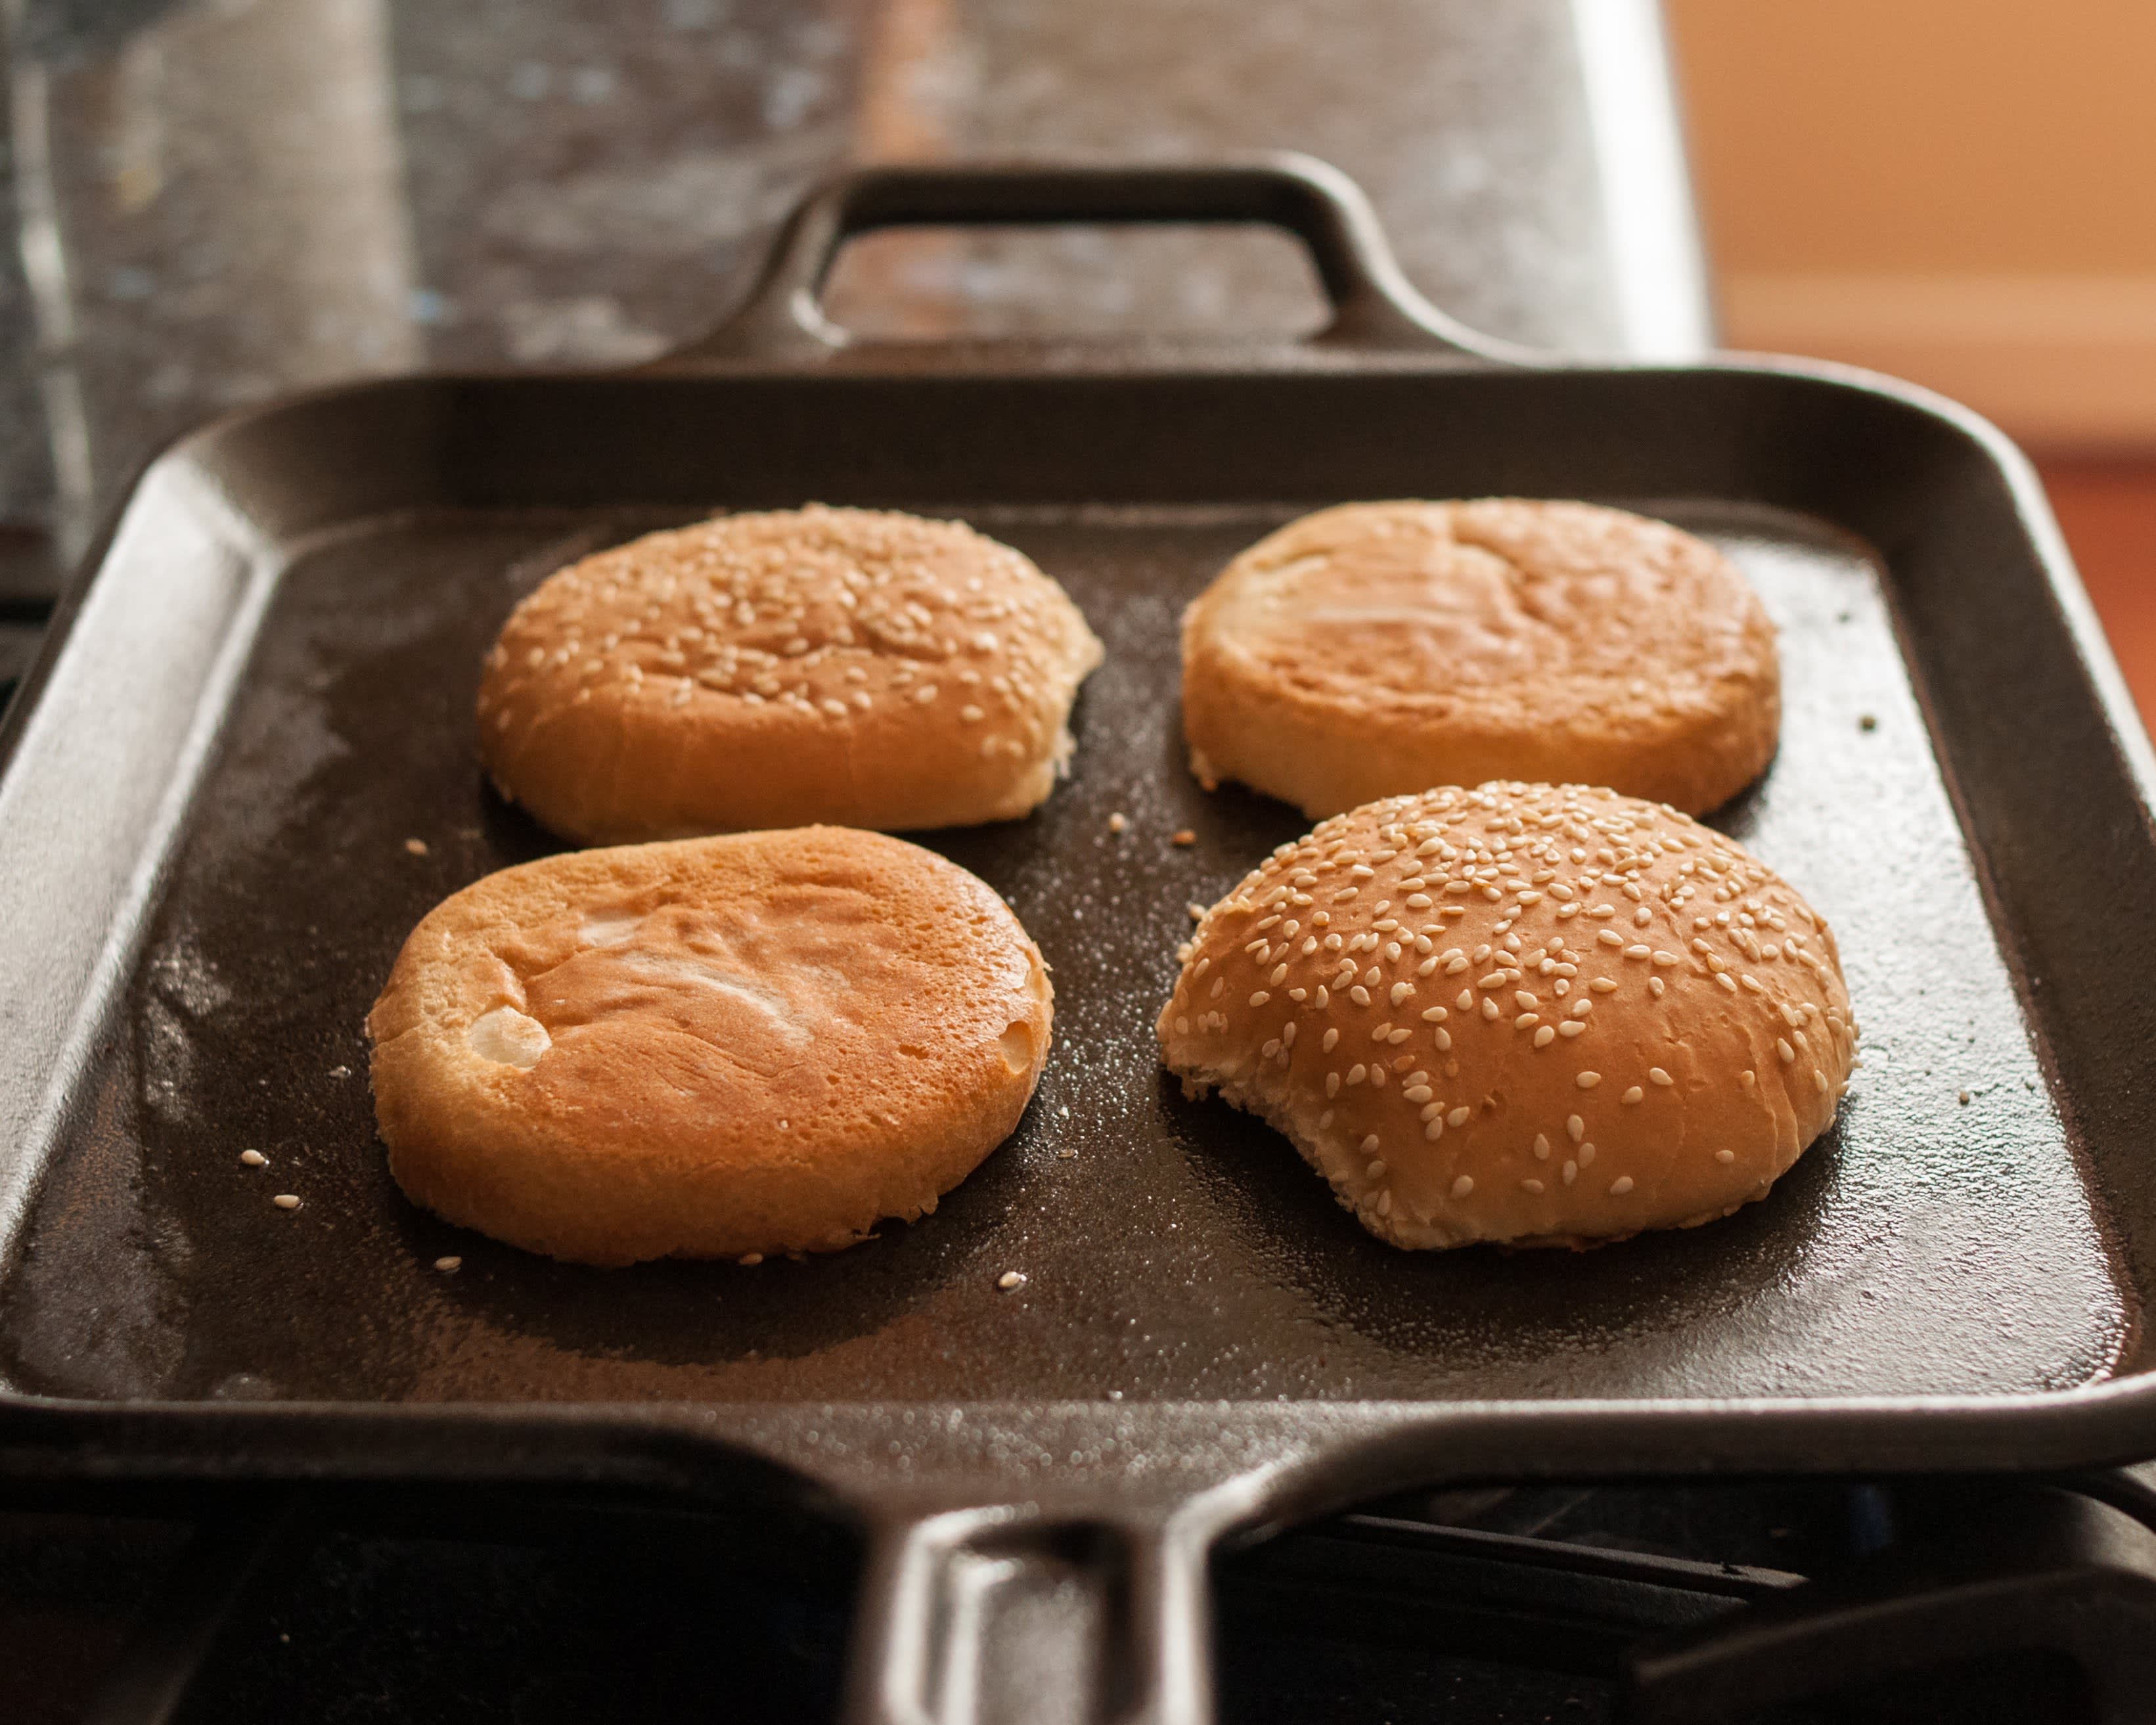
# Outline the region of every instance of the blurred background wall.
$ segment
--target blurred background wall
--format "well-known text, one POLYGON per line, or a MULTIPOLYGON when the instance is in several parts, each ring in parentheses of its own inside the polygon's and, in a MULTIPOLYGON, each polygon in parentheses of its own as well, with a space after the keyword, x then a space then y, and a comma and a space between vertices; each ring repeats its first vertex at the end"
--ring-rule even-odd
POLYGON ((1686 110, 1692 165, 1727 346, 1844 359, 1931 385, 1985 412, 2035 454, 2069 541, 2144 716, 2156 719, 2156 3, 2135 0, 1663 0, 1686 110))
POLYGON ((2156 446, 2156 11, 2148 0, 1810 0, 1784 6, 1746 0, 1666 0, 1727 337, 1732 346, 1842 357, 1934 384, 1985 411, 2026 442, 2056 449, 2156 446))

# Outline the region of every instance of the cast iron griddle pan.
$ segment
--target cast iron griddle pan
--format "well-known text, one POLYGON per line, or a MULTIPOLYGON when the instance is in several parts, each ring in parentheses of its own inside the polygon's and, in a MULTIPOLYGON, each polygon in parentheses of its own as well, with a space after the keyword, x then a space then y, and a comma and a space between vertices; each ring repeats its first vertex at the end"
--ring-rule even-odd
POLYGON ((216 423, 147 470, 8 729, 1 792, 0 1430, 18 1467, 803 1481, 875 1530, 855 1697, 860 1717, 1005 1717, 1055 1680, 1107 1712, 1187 1721, 1204 1712, 1204 1554, 1221 1533, 1440 1476, 2068 1466, 2156 1450, 2156 1391, 2139 1317, 2156 1276, 2156 1168, 2143 1111, 2156 1019, 2156 875, 2148 753, 2026 466, 1994 433, 1954 408, 1876 378, 1775 362, 1671 368, 1520 362, 1424 307, 1399 280, 1354 188, 1314 163, 1275 159, 1210 171, 984 170, 860 174, 803 205, 748 309, 704 345, 634 375, 410 379, 332 390, 216 423), (361 1021, 411 924, 449 891, 556 845, 484 784, 470 717, 480 655, 515 600, 565 560, 660 524, 812 499, 960 515, 1027 551, 1070 590, 1109 647, 1078 706, 1075 773, 1029 820, 927 838, 1006 895, 1055 967, 1057 1047, 1019 1134, 923 1223, 814 1262, 573 1270, 448 1228, 402 1200, 374 1137, 361 1021), (1787 703, 1779 757, 1717 821, 1793 880, 1835 925, 1865 1037, 1840 1122, 1763 1202, 1722 1223, 1585 1254, 1399 1253, 1364 1235, 1279 1138, 1218 1104, 1188 1104, 1157 1066, 1152 1029, 1194 901, 1210 901, 1303 822, 1265 798, 1197 789, 1178 742, 1177 615, 1229 555, 1295 513, 1344 499, 1489 494, 1589 497, 1652 511, 1722 544, 1759 588, 1781 629, 1787 703), (1271 220, 1306 240, 1338 315, 1322 336, 1287 347, 852 344, 820 319, 814 292, 843 238, 881 223, 1271 220))

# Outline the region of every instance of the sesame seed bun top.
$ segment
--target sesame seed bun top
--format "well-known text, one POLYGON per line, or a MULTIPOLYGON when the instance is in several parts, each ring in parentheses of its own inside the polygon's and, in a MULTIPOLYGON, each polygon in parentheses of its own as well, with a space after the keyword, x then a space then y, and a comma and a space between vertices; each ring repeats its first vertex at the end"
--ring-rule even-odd
POLYGON ((639 538, 557 571, 516 608, 488 658, 478 701, 481 752, 500 788, 552 829, 587 844, 827 822, 878 829, 916 829, 1017 817, 1044 800, 1071 752, 1066 722, 1078 684, 1101 661, 1101 647, 1067 595, 1024 555, 963 525, 887 511, 810 507, 726 516, 639 538))
POLYGON ((1186 612, 1183 635, 1185 732, 1199 780, 1237 779, 1322 817, 1384 795, 1501 778, 1600 783, 1697 813, 1718 806, 1762 771, 1774 751, 1780 711, 1774 631, 1757 596, 1730 562, 1707 542, 1657 520, 1578 502, 1494 499, 1350 504, 1296 520, 1240 553, 1186 612))
POLYGON ((1856 1031, 1830 931, 1797 893, 1732 841, 1666 808, 1589 788, 1499 782, 1378 801, 1323 823, 1300 843, 1282 847, 1205 914, 1158 1026, 1163 1058, 1195 1093, 1214 1090, 1284 1132, 1366 1228, 1396 1245, 1583 1244, 1712 1219, 1762 1194, 1830 1122, 1852 1067, 1856 1031))

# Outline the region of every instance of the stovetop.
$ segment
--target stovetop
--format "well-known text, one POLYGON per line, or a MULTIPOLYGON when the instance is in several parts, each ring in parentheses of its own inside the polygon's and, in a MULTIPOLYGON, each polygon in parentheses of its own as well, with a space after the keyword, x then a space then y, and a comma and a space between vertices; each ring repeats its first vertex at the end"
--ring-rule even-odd
MULTIPOLYGON (((2041 1485, 1994 1481, 1491 1489, 1404 1497, 1221 1555, 1214 1569, 1220 1717, 1228 1725, 1591 1722, 2146 1721, 2156 1708, 2156 1489, 2125 1472, 2041 1485)), ((619 1495, 400 1487, 44 1487, 0 1509, 0 1717, 18 1725, 310 1720, 456 1725, 604 1725, 737 1717, 780 1725, 834 1718, 860 1548, 844 1529, 780 1508, 716 1514, 619 1495)))

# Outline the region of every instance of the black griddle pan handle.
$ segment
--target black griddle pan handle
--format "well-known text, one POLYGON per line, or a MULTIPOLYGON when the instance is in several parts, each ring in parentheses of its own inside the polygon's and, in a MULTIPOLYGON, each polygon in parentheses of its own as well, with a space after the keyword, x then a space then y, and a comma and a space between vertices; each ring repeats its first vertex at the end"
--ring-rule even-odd
POLYGON ((656 362, 654 370, 682 370, 726 362, 815 362, 875 343, 859 342, 824 316, 818 296, 839 249, 851 237, 885 227, 1147 223, 1269 223, 1293 234, 1306 245, 1334 314, 1325 327, 1290 347, 1453 355, 1524 363, 1534 356, 1467 330, 1427 302, 1402 274, 1368 199, 1344 173, 1310 157, 1276 151, 1201 166, 1023 163, 871 167, 840 174, 806 195, 782 226, 761 276, 740 310, 710 335, 656 362))
POLYGON ((896 1516, 875 1527, 854 1628, 844 1714, 848 1725, 1032 1725, 1045 1719, 1097 1725, 1207 1725, 1214 1718, 1205 1574, 1210 1538, 1175 1522, 1121 1526, 1091 1519, 1062 1519, 1020 1506, 896 1516))

